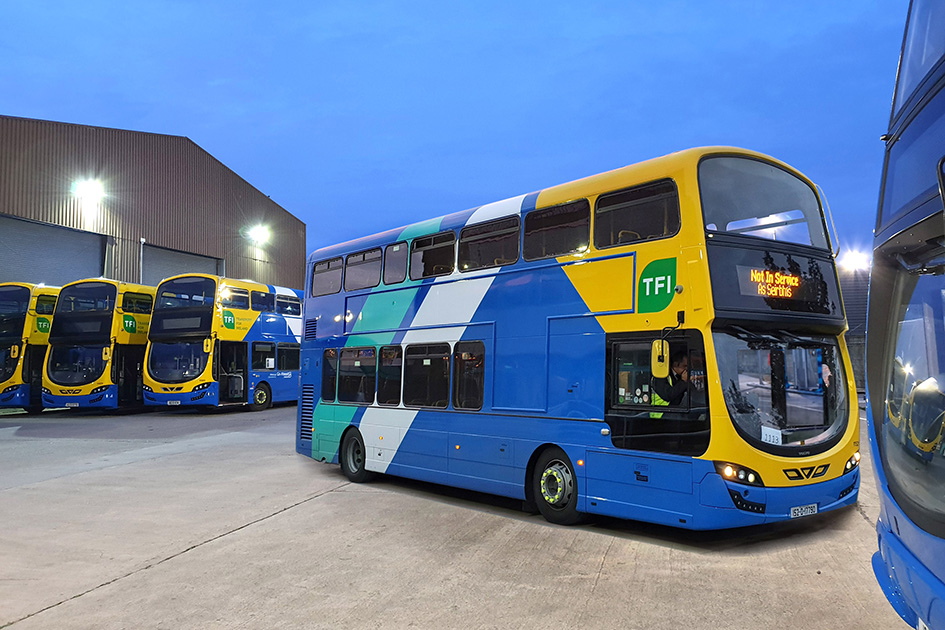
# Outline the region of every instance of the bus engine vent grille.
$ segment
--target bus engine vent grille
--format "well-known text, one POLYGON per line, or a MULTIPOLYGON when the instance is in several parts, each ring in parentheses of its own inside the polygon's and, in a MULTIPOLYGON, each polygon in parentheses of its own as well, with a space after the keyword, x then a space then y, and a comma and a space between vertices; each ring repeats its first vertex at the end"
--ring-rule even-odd
POLYGON ((299 436, 301 440, 311 440, 313 427, 314 399, 314 393, 315 389, 313 385, 303 385, 300 409, 300 423, 299 436))
POLYGON ((317 333, 317 319, 310 319, 306 320, 304 330, 304 340, 312 340, 316 339, 317 333))

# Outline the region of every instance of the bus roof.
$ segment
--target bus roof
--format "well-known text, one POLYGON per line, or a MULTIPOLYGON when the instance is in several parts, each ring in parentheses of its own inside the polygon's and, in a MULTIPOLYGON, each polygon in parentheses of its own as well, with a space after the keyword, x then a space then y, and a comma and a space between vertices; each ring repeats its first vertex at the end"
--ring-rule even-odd
POLYGON ((274 285, 270 285, 247 279, 236 279, 212 274, 198 273, 194 272, 174 275, 163 279, 161 283, 171 280, 190 277, 196 277, 212 279, 216 282, 218 287, 223 286, 253 290, 270 292, 280 295, 292 295, 297 297, 301 296, 302 290, 274 285))
POLYGON ((314 250, 308 257, 309 263, 381 246, 450 229, 457 230, 467 225, 507 216, 521 215, 537 207, 546 207, 605 191, 613 190, 665 177, 670 173, 696 167, 702 157, 715 154, 738 155, 759 158, 777 165, 798 175, 814 188, 813 183, 794 168, 775 158, 755 151, 729 146, 707 146, 687 149, 526 194, 419 222, 314 250), (475 212, 482 216, 470 221, 475 212))

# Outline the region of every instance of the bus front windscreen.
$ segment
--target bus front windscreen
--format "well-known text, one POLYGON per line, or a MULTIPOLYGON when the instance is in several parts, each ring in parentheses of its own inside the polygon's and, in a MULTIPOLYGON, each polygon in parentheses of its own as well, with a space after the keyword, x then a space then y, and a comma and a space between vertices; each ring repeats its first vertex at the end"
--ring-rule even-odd
POLYGON ((744 157, 714 156, 703 159, 699 166, 699 186, 706 229, 711 233, 722 233, 811 246, 828 250, 826 231, 818 199, 810 185, 788 171, 763 161, 744 157))
POLYGON ((27 287, 9 286, 0 288, 0 343, 6 344, 15 340, 18 341, 22 338, 25 321, 30 299, 30 291, 27 287))
POLYGON ((802 336, 783 331, 763 331, 753 332, 740 328, 716 330, 713 335, 724 399, 731 418, 740 435, 756 448, 783 456, 806 456, 827 450, 838 441, 846 429, 849 407, 845 376, 837 343, 834 338, 823 336, 802 336))
POLYGON ((86 385, 95 381, 103 374, 107 363, 103 356, 104 345, 60 345, 51 347, 48 362, 48 376, 55 384, 67 386, 77 386, 86 385))
POLYGON ((165 383, 183 383, 199 377, 204 371, 208 363, 209 353, 205 352, 203 340, 189 342, 152 342, 149 347, 148 372, 151 377, 158 381, 165 383))
POLYGON ((163 282, 159 285, 151 322, 149 336, 150 340, 165 340, 183 337, 205 337, 210 334, 216 291, 216 281, 210 278, 194 276, 177 278, 163 282))
POLYGON ((63 288, 57 301, 50 336, 50 343, 95 343, 104 345, 110 339, 112 318, 116 304, 117 288, 114 284, 100 282, 84 282, 63 288))

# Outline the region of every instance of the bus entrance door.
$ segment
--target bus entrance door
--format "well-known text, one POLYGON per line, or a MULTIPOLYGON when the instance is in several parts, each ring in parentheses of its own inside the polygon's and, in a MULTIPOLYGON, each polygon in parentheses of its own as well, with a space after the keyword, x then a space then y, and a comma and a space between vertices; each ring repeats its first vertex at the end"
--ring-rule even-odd
POLYGON ((224 403, 243 403, 247 401, 248 364, 248 345, 244 342, 225 342, 220 342, 220 401, 224 403))
POLYGON ((43 345, 29 345, 25 359, 24 372, 24 379, 29 385, 29 410, 41 410, 43 405, 42 400, 42 386, 43 370, 47 346, 43 345))
POLYGON ((143 381, 143 365, 146 346, 142 345, 135 345, 115 344, 115 355, 113 359, 116 378, 113 380, 118 386, 118 405, 135 405, 143 403, 142 385, 143 381))

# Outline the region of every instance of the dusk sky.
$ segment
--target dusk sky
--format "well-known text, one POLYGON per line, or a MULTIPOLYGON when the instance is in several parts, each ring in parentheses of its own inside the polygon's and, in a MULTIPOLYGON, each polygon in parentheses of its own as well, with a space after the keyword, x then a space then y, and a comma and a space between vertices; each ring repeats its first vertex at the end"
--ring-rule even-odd
POLYGON ((844 249, 869 247, 883 156, 882 134, 886 131, 908 0, 619 2, 248 2, 54 2, 2 2, 4 34, 0 42, 0 114, 186 136, 307 224, 308 250, 551 186, 693 146, 736 145, 769 154, 797 167, 825 190, 844 249))

